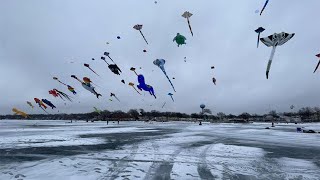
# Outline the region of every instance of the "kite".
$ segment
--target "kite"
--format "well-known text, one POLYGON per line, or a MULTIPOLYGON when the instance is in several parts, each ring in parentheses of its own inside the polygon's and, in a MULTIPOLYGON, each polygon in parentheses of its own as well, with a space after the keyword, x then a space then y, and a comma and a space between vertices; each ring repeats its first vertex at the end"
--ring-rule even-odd
POLYGON ((70 101, 72 101, 71 98, 68 95, 61 91, 58 90, 56 89, 52 89, 57 92, 60 97, 62 98, 61 95, 70 101), (62 94, 60 95, 60 94, 62 94))
POLYGON ((93 57, 92 60, 95 60, 93 57))
POLYGON ((148 43, 146 39, 141 30, 143 26, 143 25, 136 24, 133 28, 139 31, 146 43, 148 44, 148 43))
POLYGON ((56 77, 53 77, 53 79, 58 81, 60 83, 66 86, 67 86, 68 90, 74 94, 76 94, 76 93, 73 87, 62 82, 56 77))
POLYGON ((266 7, 269 1, 270 0, 266 0, 266 1, 261 11, 260 10, 260 15, 261 17, 262 13, 266 7))
MULTIPOLYGON (((99 96, 103 96, 102 95, 96 92, 94 87, 89 83, 92 81, 88 82, 89 81, 83 82, 74 75, 71 75, 71 77, 77 80, 81 83, 84 88, 95 95, 96 95, 97 98, 99 98, 99 96)), ((84 79, 85 81, 85 78, 84 79)))
POLYGON ((186 57, 184 57, 184 62, 186 62, 186 57))
POLYGON ((117 35, 117 39, 120 39, 122 37, 118 36, 117 35))
POLYGON ((52 108, 52 109, 56 108, 50 101, 46 99, 42 99, 42 102, 46 104, 52 108))
POLYGON ((43 102, 39 99, 38 98, 34 98, 35 101, 44 112, 48 113, 48 112, 44 110, 47 108, 43 102))
POLYGON ((60 81, 57 77, 53 77, 53 79, 66 86, 68 85, 60 81))
POLYGON ((28 116, 28 114, 26 114, 26 113, 15 108, 12 109, 12 110, 14 113, 14 115, 20 115, 24 117, 25 118, 29 117, 28 116))
POLYGON ((88 68, 94 73, 99 76, 89 65, 89 64, 84 63, 84 66, 88 68))
POLYGON ((109 99, 109 101, 114 101, 111 99, 109 99))
POLYGON ((212 80, 215 85, 216 85, 216 80, 213 76, 212 80))
POLYGON ((257 47, 258 49, 259 43, 260 35, 265 29, 262 27, 260 27, 254 31, 257 33, 258 33, 257 47))
POLYGON ((124 84, 125 84, 125 81, 123 80, 120 81, 124 84))
POLYGON ((319 58, 319 61, 314 71, 314 74, 318 68, 320 64, 320 54, 318 54, 315 56, 319 58))
POLYGON ((175 77, 174 77, 171 79, 175 79, 175 77))
POLYGON ((284 44, 292 38, 295 34, 295 33, 290 34, 288 33, 283 32, 281 33, 274 33, 274 34, 264 38, 260 38, 260 39, 267 47, 271 47, 272 45, 272 50, 267 67, 266 74, 266 78, 268 79, 270 69, 273 57, 274 57, 275 51, 277 46, 280 46, 284 44))
POLYGON ((75 96, 76 92, 74 90, 74 88, 68 85, 67 86, 69 91, 73 93, 75 96))
POLYGON ((104 55, 108 57, 111 61, 115 63, 111 57, 110 58, 110 53, 108 52, 104 52, 104 55))
POLYGON ((143 52, 147 52, 144 48, 143 52))
POLYGON ((133 67, 129 69, 132 71, 134 71, 134 72, 138 77, 138 82, 139 84, 137 86, 140 91, 145 90, 143 91, 147 91, 156 98, 153 87, 149 85, 148 86, 145 82, 144 76, 141 74, 138 75, 135 71, 135 67, 134 69, 133 67))
POLYGON ((165 62, 165 60, 163 59, 155 59, 157 60, 153 61, 153 64, 159 67, 163 72, 167 78, 172 87, 175 92, 176 92, 176 91, 171 81, 166 72, 164 68, 165 62))
MULTIPOLYGON (((216 80, 213 76, 212 80, 215 85, 216 85, 216 80)), ((214 69, 216 67, 212 66, 211 65, 211 69, 214 69)))
POLYGON ((174 42, 175 40, 179 48, 180 45, 187 44, 185 42, 186 38, 182 35, 179 34, 181 33, 177 33, 176 37, 173 39, 174 42))
POLYGON ((168 93, 168 94, 171 98, 174 103, 173 94, 172 93, 168 93))
POLYGON ((189 19, 193 14, 187 11, 185 11, 182 15, 182 17, 186 18, 188 23, 189 28, 192 35, 193 37, 193 34, 189 19))
POLYGON ((110 93, 110 96, 113 97, 115 97, 120 103, 120 101, 114 93, 110 93))
MULTIPOLYGON (((120 72, 122 72, 119 67, 115 64, 109 64, 105 59, 105 57, 101 57, 101 59, 107 63, 109 69, 115 74, 120 75, 119 71, 120 72)), ((113 62, 114 62, 110 57, 108 52, 107 54, 109 55, 107 55, 112 61, 113 62)))
POLYGON ((290 109, 294 109, 295 107, 296 106, 292 105, 291 104, 290 109))
POLYGON ((133 88, 137 93, 141 95, 141 93, 135 88, 134 83, 130 82, 129 81, 128 85, 133 87, 133 88))
POLYGON ((162 105, 162 108, 165 106, 166 102, 162 105))
POLYGON ((34 107, 31 102, 27 101, 27 103, 33 110, 34 107))

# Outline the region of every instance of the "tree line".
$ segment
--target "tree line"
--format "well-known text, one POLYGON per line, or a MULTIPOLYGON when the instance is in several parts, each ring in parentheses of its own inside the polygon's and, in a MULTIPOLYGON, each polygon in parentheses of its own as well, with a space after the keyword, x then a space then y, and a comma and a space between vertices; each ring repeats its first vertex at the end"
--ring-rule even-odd
MULTIPOLYGON (((264 121, 268 118, 272 118, 276 120, 282 117, 299 117, 302 122, 320 122, 320 108, 318 107, 310 108, 312 107, 304 107, 296 111, 278 113, 274 110, 262 115, 254 114, 250 114, 246 112, 242 113, 238 115, 230 114, 226 114, 222 112, 218 112, 217 114, 213 115, 210 109, 206 109, 202 112, 189 114, 177 112, 162 112, 155 110, 150 111, 146 111, 143 109, 130 109, 127 113, 119 110, 114 111, 104 110, 100 112, 79 113, 73 114, 33 114, 29 115, 28 119, 41 120, 100 120, 104 121, 111 120, 159 120, 163 121, 178 120, 184 121, 193 120, 202 120, 207 121, 226 122, 224 121, 235 119, 247 121, 264 121)), ((25 119, 18 115, 0 115, 0 119, 25 119)))

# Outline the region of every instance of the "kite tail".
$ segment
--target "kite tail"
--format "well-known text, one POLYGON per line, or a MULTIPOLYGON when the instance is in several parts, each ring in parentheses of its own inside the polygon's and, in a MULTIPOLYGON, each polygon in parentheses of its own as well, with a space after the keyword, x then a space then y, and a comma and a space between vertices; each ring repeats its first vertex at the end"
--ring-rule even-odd
POLYGON ((163 72, 167 78, 172 87, 175 92, 176 92, 176 91, 170 79, 166 73, 165 69, 160 67, 163 72))
POLYGON ((319 61, 313 73, 315 73, 318 68, 320 64, 320 59, 319 61))
POLYGON ((192 29, 190 23, 189 18, 188 17, 187 19, 188 25, 191 33, 193 37, 193 35, 192 29))
POLYGON ((114 97, 120 102, 120 101, 115 95, 114 97))
POLYGON ((258 48, 259 44, 260 37, 260 33, 258 33, 257 48, 258 48))
POLYGON ((96 93, 97 98, 100 98, 98 97, 103 95, 96 93))
POLYGON ((137 93, 141 95, 141 93, 133 86, 132 86, 137 93))
POLYGON ((273 46, 269 61, 267 66, 266 75, 267 80, 269 76, 269 73, 271 66, 274 55, 275 54, 276 46, 273 46))
POLYGON ((165 106, 166 102, 165 102, 162 107, 163 108, 165 106))
POLYGON ((173 101, 174 103, 174 100, 172 96, 171 97, 171 98, 173 101))
POLYGON ((48 114, 49 114, 44 108, 40 106, 41 109, 48 114))
POLYGON ((147 41, 141 30, 139 30, 140 33, 147 44, 149 43, 147 41))
POLYGON ((97 75, 99 76, 94 70, 89 67, 89 69, 97 75))
POLYGON ((260 13, 260 17, 262 14, 262 13, 266 7, 269 1, 270 0, 266 0, 266 1, 260 13))
POLYGON ((115 63, 111 57, 109 55, 108 58, 114 63, 115 63))

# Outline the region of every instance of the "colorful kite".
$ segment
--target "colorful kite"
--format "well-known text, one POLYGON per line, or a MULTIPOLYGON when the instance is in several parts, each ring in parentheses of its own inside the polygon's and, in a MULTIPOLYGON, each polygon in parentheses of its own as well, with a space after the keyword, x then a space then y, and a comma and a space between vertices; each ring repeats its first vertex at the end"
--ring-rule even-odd
POLYGON ((146 43, 148 44, 147 40, 146 39, 141 30, 143 25, 140 25, 138 24, 133 27, 133 28, 139 31, 146 43))
POLYGON ((260 35, 265 29, 262 27, 260 27, 254 31, 257 33, 258 33, 257 47, 257 49, 259 45, 260 35))
POLYGON ((318 54, 315 56, 319 58, 319 61, 314 71, 314 74, 318 68, 320 64, 320 54, 318 54))
POLYGON ((193 14, 187 11, 185 11, 182 15, 182 17, 186 18, 188 23, 189 28, 192 35, 193 37, 193 34, 189 19, 193 14))
POLYGON ((261 11, 260 10, 260 15, 261 17, 262 13, 266 7, 269 1, 270 0, 266 0, 266 1, 261 11))
POLYGON ((84 63, 84 66, 88 68, 94 73, 99 76, 90 66, 89 64, 84 63))
POLYGON ((281 33, 274 33, 274 34, 264 38, 260 38, 260 39, 267 47, 271 47, 272 45, 272 51, 269 60, 266 72, 266 78, 268 79, 270 69, 271 65, 275 52, 277 46, 280 46, 284 44, 292 38, 295 34, 295 33, 290 34, 288 33, 283 32, 281 33))
POLYGON ((46 104, 52 108, 52 109, 56 108, 50 101, 46 99, 42 99, 42 102, 46 104))
POLYGON ((47 108, 43 102, 39 99, 38 98, 34 98, 35 101, 44 112, 48 113, 48 112, 44 110, 47 108))
POLYGON ((173 39, 174 42, 175 40, 179 48, 180 45, 186 44, 185 40, 186 42, 186 38, 182 35, 179 34, 181 33, 177 33, 176 37, 173 39))
POLYGON ((172 93, 168 93, 168 94, 171 98, 174 103, 173 94, 172 93))
POLYGON ((33 110, 34 107, 31 102, 27 101, 27 103, 33 110))
POLYGON ((74 75, 71 75, 71 77, 79 81, 84 88, 95 95, 96 95, 97 98, 99 98, 99 96, 103 96, 102 95, 96 92, 94 87, 89 83, 92 81, 88 82, 89 81, 83 82, 74 75))
POLYGON ((14 115, 19 115, 25 117, 23 118, 28 118, 28 114, 26 114, 26 113, 15 108, 12 109, 12 110, 14 113, 14 115))
POLYGON ((163 72, 167 78, 172 87, 175 92, 176 92, 176 91, 172 83, 165 70, 164 66, 165 64, 165 60, 163 59, 155 59, 157 60, 153 61, 153 64, 159 67, 163 72))
POLYGON ((73 87, 72 87, 68 85, 67 86, 69 91, 73 93, 75 96, 76 93, 73 87))
POLYGON ((73 87, 62 82, 56 77, 53 77, 53 79, 66 86, 67 86, 68 90, 74 94, 76 94, 75 89, 73 87))

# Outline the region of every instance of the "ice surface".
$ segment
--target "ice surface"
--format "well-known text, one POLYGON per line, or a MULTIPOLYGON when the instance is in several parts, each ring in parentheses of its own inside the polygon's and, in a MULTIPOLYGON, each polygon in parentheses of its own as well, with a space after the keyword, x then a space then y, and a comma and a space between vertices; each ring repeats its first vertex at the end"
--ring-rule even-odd
POLYGON ((0 179, 50 180, 61 179, 73 180, 118 179, 250 179, 320 179, 320 134, 314 134, 296 133, 296 127, 304 127, 315 130, 320 129, 320 124, 306 124, 300 125, 288 124, 277 124, 275 128, 264 129, 271 124, 262 123, 244 124, 216 124, 204 123, 201 127, 197 123, 183 122, 155 123, 131 122, 110 123, 102 122, 80 122, 66 123, 69 121, 12 121, 6 120, 0 122, 0 179))

